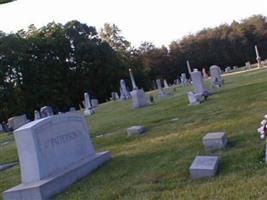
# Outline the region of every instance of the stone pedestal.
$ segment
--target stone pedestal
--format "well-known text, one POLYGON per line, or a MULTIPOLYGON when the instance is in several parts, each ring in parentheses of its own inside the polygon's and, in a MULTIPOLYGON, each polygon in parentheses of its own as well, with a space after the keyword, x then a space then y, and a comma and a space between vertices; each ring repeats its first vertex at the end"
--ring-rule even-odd
POLYGON ((196 156, 189 169, 190 171, 190 175, 192 179, 197 179, 209 177, 215 176, 218 169, 219 160, 217 156, 196 156))
POLYGON ((88 133, 89 133, 84 117, 78 113, 70 112, 69 113, 58 115, 48 117, 31 122, 16 130, 14 133, 20 162, 21 176, 22 184, 8 190, 3 193, 4 200, 47 200, 54 195, 62 191, 80 178, 88 174, 111 158, 111 152, 106 152, 96 153, 88 133))
POLYGON ((227 137, 225 133, 223 132, 216 132, 214 133, 210 133, 206 134, 203 138, 203 143, 205 150, 217 150, 225 148, 227 144, 227 137))
POLYGON ((142 134, 145 130, 144 126, 134 126, 127 128, 127 132, 128 136, 134 136, 142 134))
POLYGON ((144 107, 148 105, 147 98, 146 100, 145 94, 143 90, 144 89, 135 89, 137 90, 133 90, 131 93, 133 106, 134 109, 144 107))

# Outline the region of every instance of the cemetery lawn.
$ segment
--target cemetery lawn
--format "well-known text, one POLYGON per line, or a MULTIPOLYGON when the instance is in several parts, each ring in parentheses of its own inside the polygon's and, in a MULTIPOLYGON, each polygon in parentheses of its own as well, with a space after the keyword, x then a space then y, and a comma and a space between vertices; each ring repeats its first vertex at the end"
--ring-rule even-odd
MULTIPOLYGON (((256 131, 267 109, 267 69, 259 69, 241 73, 224 76, 225 86, 213 95, 209 97, 208 101, 197 106, 188 106, 186 91, 191 90, 191 86, 183 88, 176 88, 176 95, 160 101, 156 101, 153 105, 135 110, 131 109, 131 101, 123 102, 111 102, 100 105, 97 109, 97 114, 87 118, 92 139, 97 151, 111 150, 113 158, 90 175, 81 179, 64 192, 54 198, 56 200, 79 200, 98 199, 102 200, 133 199, 137 200, 150 199, 178 199, 225 200, 240 199, 244 200, 257 199, 267 199, 267 167, 264 163, 263 158, 265 146, 265 140, 260 140, 256 131), (196 155, 218 155, 220 159, 219 174, 212 178, 200 180, 191 180, 189 174, 189 167, 196 155), (202 144, 202 138, 207 132, 226 131, 229 141, 226 150, 208 153, 204 151, 202 144), (147 130, 144 135, 137 137, 127 137, 125 129, 131 125, 145 125, 147 130), (178 119, 172 121, 173 117, 178 119)), ((13 137, 5 134, 0 134, 0 164, 17 160, 17 156, 13 137), (10 143, 2 146, 6 141, 10 143)), ((20 183, 20 177, 19 166, 0 172, 0 192, 20 183)))

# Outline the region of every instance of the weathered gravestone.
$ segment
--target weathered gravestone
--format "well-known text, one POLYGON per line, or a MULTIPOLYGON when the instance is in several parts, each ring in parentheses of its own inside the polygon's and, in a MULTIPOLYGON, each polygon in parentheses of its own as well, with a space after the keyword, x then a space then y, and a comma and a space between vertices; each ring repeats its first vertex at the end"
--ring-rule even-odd
POLYGON ((191 91, 190 90, 187 94, 189 103, 189 105, 197 105, 201 103, 204 99, 204 97, 200 94, 196 94, 191 91))
POLYGON ((84 106, 85 104, 84 114, 85 116, 89 116, 95 114, 95 110, 92 106, 89 94, 86 92, 84 94, 84 106))
POLYGON ((122 78, 120 81, 120 96, 121 94, 120 99, 122 100, 126 100, 131 98, 130 92, 128 90, 125 82, 122 78))
POLYGON ((225 148, 227 144, 227 137, 225 133, 223 132, 217 132, 213 133, 209 133, 204 136, 203 139, 202 139, 205 150, 217 150, 225 148))
POLYGON ((41 118, 44 118, 49 116, 53 116, 54 114, 53 110, 51 106, 45 106, 41 108, 40 111, 41 118))
POLYGON ((211 177, 216 175, 218 169, 219 159, 217 156, 196 156, 189 169, 190 173, 192 179, 198 179, 202 178, 211 177))
POLYGON ((127 132, 128 136, 134 136, 142 134, 145 130, 144 126, 143 126, 137 125, 139 126, 134 126, 127 128, 127 132))
POLYGON ((191 78, 193 83, 194 90, 195 88, 195 93, 198 94, 205 94, 203 93, 207 91, 204 86, 203 79, 201 73, 202 72, 200 72, 196 69, 195 68, 193 72, 191 72, 190 76, 191 74, 191 78))
POLYGON ((39 111, 35 110, 34 113, 34 120, 37 120, 41 118, 41 115, 39 111))
POLYGON ((99 99, 92 99, 91 102, 92 107, 95 108, 97 107, 99 103, 98 100, 99 99))
POLYGON ((251 65, 249 61, 245 63, 245 68, 248 69, 246 70, 251 69, 251 65))
POLYGON ((210 70, 211 84, 213 88, 217 88, 222 86, 223 84, 223 80, 221 76, 221 72, 220 67, 219 67, 215 65, 212 66, 208 69, 210 70))
POLYGON ((78 179, 88 174, 111 158, 111 152, 106 152, 96 153, 94 147, 88 134, 88 129, 84 117, 77 113, 69 113, 43 118, 32 122, 18 129, 14 132, 20 164, 22 184, 8 190, 3 193, 4 200, 45 200, 62 191, 73 183, 78 179))
POLYGON ((231 71, 231 67, 229 66, 225 68, 225 73, 230 73, 231 71))
POLYGON ((29 121, 24 113, 23 115, 17 116, 12 117, 8 119, 8 126, 9 130, 15 130, 20 127, 29 122, 29 121))
POLYGON ((164 88, 169 88, 169 86, 166 79, 164 79, 164 88))
POLYGON ((233 66, 233 71, 237 71, 238 70, 238 66, 233 66))
POLYGON ((158 79, 156 81, 158 92, 160 98, 163 98, 167 96, 167 95, 163 89, 162 90, 161 81, 162 80, 158 79))
POLYGON ((181 82, 182 87, 183 86, 186 86, 188 83, 188 79, 187 81, 186 74, 184 73, 182 73, 180 78, 181 82))
POLYGON ((143 90, 144 89, 138 89, 135 83, 135 82, 131 69, 129 69, 129 72, 130 76, 133 89, 131 93, 133 106, 134 109, 143 107, 148 105, 147 98, 146 100, 145 94, 143 90))

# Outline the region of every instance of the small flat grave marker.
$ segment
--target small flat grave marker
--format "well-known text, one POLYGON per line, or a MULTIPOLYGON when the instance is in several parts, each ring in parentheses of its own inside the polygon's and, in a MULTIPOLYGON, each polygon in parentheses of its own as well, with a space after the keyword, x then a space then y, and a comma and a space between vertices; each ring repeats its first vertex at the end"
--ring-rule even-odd
POLYGON ((189 170, 190 170, 190 174, 192 179, 197 179, 209 177, 215 176, 216 173, 218 169, 219 160, 217 156, 196 156, 196 157, 192 163, 189 170))
POLYGON ((139 126, 133 126, 128 128, 127 131, 128 136, 133 136, 142 134, 145 130, 144 126, 143 126, 137 125, 139 126))
POLYGON ((217 150, 225 148, 225 147, 227 144, 227 137, 225 133, 223 132, 213 132, 215 133, 210 133, 206 134, 203 138, 203 143, 205 150, 217 150))

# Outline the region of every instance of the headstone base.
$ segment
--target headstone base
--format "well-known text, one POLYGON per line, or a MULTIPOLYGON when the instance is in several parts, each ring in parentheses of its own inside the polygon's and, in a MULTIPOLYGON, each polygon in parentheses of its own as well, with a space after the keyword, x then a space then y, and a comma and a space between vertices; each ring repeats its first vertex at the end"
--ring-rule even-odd
POLYGON ((77 165, 73 166, 68 169, 61 172, 55 176, 51 176, 42 180, 33 183, 23 184, 23 183, 8 190, 3 193, 3 199, 6 200, 47 200, 54 195, 61 192, 68 187, 78 179, 88 174, 94 170, 108 160, 111 159, 111 153, 107 151, 105 152, 97 153, 93 158, 89 160, 83 161, 77 165))
POLYGON ((84 116, 91 116, 91 115, 95 114, 95 110, 93 109, 85 109, 84 112, 84 116))

